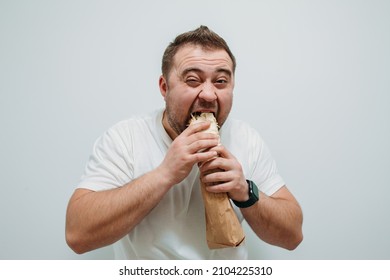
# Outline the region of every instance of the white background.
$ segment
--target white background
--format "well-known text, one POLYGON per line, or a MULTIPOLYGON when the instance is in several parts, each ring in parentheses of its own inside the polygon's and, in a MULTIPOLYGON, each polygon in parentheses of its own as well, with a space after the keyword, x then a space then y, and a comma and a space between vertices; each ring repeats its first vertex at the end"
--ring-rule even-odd
POLYGON ((64 236, 65 213, 68 200, 83 171, 95 139, 116 122, 134 115, 147 113, 164 105, 158 89, 161 56, 166 46, 177 34, 206 25, 226 39, 238 61, 233 116, 247 121, 257 128, 270 147, 284 179, 301 204, 304 212, 304 241, 296 250, 291 252, 268 245, 256 239, 246 226, 251 258, 274 259, 390 259, 389 187, 390 161, 390 1, 365 1, 342 0, 318 1, 257 1, 253 0, 227 1, 200 0, 196 1, 62 1, 40 0, 34 1, 0 0, 0 259, 109 259, 114 256, 110 247, 78 256, 67 247, 64 236))

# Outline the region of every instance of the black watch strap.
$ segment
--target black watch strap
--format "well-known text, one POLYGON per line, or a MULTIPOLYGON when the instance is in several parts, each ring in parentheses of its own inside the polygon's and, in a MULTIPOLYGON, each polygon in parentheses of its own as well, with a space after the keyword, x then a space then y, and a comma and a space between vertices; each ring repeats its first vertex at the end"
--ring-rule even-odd
POLYGON ((240 208, 246 208, 251 206, 256 203, 259 199, 259 193, 258 189, 256 185, 253 181, 249 180, 246 180, 248 185, 248 190, 249 198, 247 201, 241 202, 233 200, 232 200, 235 205, 240 208))

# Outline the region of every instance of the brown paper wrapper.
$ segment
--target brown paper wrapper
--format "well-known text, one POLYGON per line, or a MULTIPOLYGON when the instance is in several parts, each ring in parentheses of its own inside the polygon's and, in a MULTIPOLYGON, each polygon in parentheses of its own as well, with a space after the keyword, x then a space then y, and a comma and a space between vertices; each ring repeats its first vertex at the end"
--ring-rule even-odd
POLYGON ((216 249, 230 247, 236 247, 240 245, 245 238, 244 232, 235 212, 234 211, 227 193, 211 193, 205 190, 205 185, 201 183, 202 196, 204 201, 205 208, 206 228, 206 235, 208 247, 211 249, 216 249))
MULTIPOLYGON (((211 193, 205 190, 205 185, 201 182, 201 190, 205 208, 206 228, 206 234, 208 247, 211 249, 215 249, 229 247, 237 247, 242 243, 245 237, 242 227, 232 206, 227 193, 211 193)), ((190 125, 200 121, 210 121, 211 124, 207 132, 219 134, 217 121, 212 113, 202 113, 201 115, 193 116, 190 122, 190 125)), ((219 170, 214 170, 214 172, 219 170)))

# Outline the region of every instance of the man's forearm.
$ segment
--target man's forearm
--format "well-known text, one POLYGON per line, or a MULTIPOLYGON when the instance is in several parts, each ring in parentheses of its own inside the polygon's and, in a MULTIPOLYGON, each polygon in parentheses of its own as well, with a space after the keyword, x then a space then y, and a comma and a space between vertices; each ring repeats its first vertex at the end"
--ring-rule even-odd
POLYGON ((242 214, 255 233, 264 241, 270 244, 282 247, 291 250, 295 249, 299 245, 303 238, 302 231, 302 212, 300 206, 284 186, 279 192, 281 196, 271 197, 267 196, 263 193, 261 193, 259 202, 251 207, 241 209, 242 214))
POLYGON ((77 190, 71 199, 68 206, 66 224, 66 237, 69 245, 76 253, 82 253, 108 245, 113 243, 121 238, 129 232, 155 207, 170 188, 170 183, 164 180, 158 170, 154 170, 138 178, 119 188, 103 191, 90 191, 83 189, 77 190))

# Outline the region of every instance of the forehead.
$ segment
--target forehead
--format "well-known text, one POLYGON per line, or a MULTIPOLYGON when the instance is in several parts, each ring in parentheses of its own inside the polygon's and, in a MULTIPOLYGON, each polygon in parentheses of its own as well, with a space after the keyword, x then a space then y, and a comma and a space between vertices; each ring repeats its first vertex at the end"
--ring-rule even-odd
POLYGON ((226 51, 222 49, 206 49, 200 46, 192 45, 187 45, 180 48, 177 52, 174 57, 174 63, 173 67, 176 71, 181 72, 188 68, 197 68, 206 71, 210 70, 212 71, 216 69, 225 68, 231 72, 233 72, 233 63, 230 57, 226 51))

